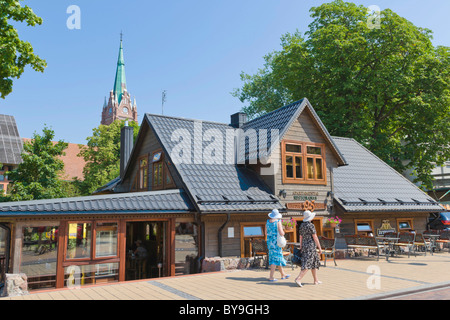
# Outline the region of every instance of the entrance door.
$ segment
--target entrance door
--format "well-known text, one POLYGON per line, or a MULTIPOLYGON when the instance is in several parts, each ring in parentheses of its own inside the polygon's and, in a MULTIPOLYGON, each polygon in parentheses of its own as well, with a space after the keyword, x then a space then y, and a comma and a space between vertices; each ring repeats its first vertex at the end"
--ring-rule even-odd
POLYGON ((166 248, 166 230, 167 222, 161 221, 141 221, 137 222, 126 222, 126 253, 125 280, 134 280, 159 277, 168 275, 168 270, 166 248))

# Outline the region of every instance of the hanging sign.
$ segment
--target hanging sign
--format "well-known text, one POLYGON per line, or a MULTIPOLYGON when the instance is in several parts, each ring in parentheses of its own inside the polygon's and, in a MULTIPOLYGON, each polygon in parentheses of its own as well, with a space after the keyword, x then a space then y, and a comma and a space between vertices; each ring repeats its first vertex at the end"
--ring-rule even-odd
POLYGON ((396 232, 396 229, 391 226, 389 220, 385 219, 387 220, 382 220, 382 224, 380 228, 378 229, 377 230, 377 235, 380 236, 384 236, 386 233, 391 232, 396 232))

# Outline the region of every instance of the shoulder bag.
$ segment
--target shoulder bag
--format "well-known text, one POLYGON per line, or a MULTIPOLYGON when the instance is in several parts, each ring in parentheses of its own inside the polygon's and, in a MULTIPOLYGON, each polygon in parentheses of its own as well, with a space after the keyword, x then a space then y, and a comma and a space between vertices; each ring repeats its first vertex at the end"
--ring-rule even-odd
POLYGON ((278 230, 278 224, 277 227, 277 245, 282 248, 284 248, 285 247, 287 242, 285 237, 280 235, 280 234, 278 230))

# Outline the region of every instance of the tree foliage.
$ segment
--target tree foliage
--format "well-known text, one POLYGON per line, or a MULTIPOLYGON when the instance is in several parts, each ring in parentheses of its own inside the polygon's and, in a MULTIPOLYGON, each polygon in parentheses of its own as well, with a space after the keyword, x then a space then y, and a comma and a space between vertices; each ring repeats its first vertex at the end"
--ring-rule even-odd
POLYGON ((8 201, 14 201, 40 199, 60 198, 66 196, 65 187, 60 177, 63 172, 64 166, 64 162, 58 157, 65 154, 64 151, 68 145, 65 141, 60 141, 55 144, 52 141, 54 137, 54 131, 44 126, 42 136, 35 132, 31 141, 24 142, 24 149, 21 155, 22 161, 15 170, 7 173, 9 179, 13 181, 10 195, 6 197, 8 201))
POLYGON ((30 43, 20 39, 17 31, 10 22, 11 20, 17 22, 26 22, 28 26, 42 25, 42 19, 35 14, 30 7, 26 6, 22 7, 19 0, 0 0, 0 94, 3 99, 12 91, 13 79, 19 79, 27 65, 31 66, 36 71, 43 72, 47 63, 33 52, 33 48, 30 43))
MULTIPOLYGON (((120 172, 120 140, 121 128, 125 126, 125 121, 121 120, 117 120, 109 125, 101 125, 93 130, 93 135, 87 138, 88 142, 86 146, 80 145, 81 149, 79 156, 83 157, 86 162, 86 164, 83 170, 84 181, 77 181, 82 194, 88 195, 100 187, 119 176, 120 172)), ((134 139, 138 135, 139 125, 131 121, 128 125, 134 129, 134 139)))
POLYGON ((265 66, 253 75, 241 74, 243 86, 232 93, 246 104, 243 110, 253 117, 271 111, 292 101, 307 97, 332 135, 353 137, 386 162, 400 172, 412 167, 418 180, 427 188, 432 188, 431 171, 435 164, 441 165, 450 155, 450 47, 432 46, 432 31, 417 26, 388 9, 381 11, 380 28, 369 28, 370 15, 366 7, 338 0, 310 9, 313 22, 305 33, 288 33, 281 38, 281 49, 265 56, 265 66))

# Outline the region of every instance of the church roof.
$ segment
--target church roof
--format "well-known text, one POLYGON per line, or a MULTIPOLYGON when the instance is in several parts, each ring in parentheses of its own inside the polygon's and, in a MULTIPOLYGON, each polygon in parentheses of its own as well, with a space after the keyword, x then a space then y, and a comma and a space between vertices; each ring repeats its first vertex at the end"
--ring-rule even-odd
POLYGON ((122 39, 121 38, 120 44, 118 60, 117 65, 115 81, 113 90, 114 94, 117 99, 118 103, 120 103, 125 89, 127 89, 126 88, 125 65, 123 53, 122 39))

